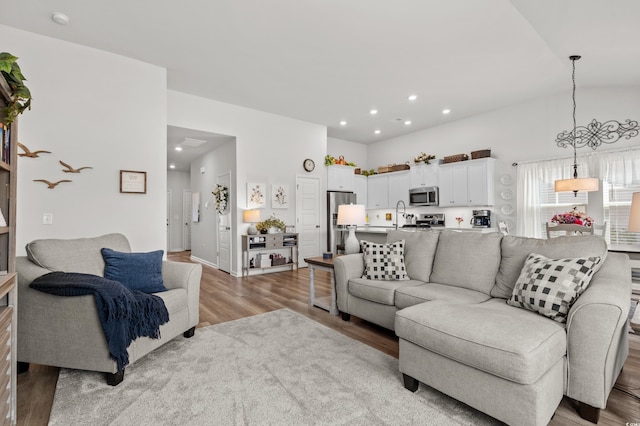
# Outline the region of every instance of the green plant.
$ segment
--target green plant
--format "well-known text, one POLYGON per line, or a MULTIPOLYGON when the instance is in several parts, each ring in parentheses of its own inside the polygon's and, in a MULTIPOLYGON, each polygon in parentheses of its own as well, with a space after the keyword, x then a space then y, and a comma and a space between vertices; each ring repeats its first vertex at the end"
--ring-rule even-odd
POLYGON ((286 228, 285 223, 273 215, 267 219, 256 224, 256 228, 261 232, 266 231, 270 228, 274 227, 284 232, 286 228))
POLYGON ((24 84, 25 78, 21 71, 17 61, 18 58, 6 52, 0 53, 0 71, 10 87, 13 100, 4 108, 5 120, 5 124, 9 125, 21 114, 27 109, 31 109, 31 102, 32 98, 29 89, 24 84))

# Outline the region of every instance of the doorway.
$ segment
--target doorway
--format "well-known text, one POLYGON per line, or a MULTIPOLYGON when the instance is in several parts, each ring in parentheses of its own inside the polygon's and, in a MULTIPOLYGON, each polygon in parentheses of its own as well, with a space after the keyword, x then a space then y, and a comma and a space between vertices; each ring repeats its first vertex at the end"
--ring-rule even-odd
POLYGON ((306 266, 303 258, 320 256, 320 183, 320 177, 306 177, 298 176, 296 179, 296 218, 297 230, 299 234, 299 244, 298 248, 299 266, 302 267, 306 266))
POLYGON ((191 251, 191 231, 192 209, 192 192, 189 190, 183 190, 183 197, 182 230, 182 246, 184 251, 191 251))
POLYGON ((227 207, 223 213, 217 213, 218 217, 218 239, 217 237, 218 245, 217 249, 218 255, 218 259, 217 263, 219 269, 230 274, 231 266, 232 240, 231 235, 233 236, 231 218, 231 207, 236 201, 232 199, 231 182, 231 171, 229 171, 217 177, 217 183, 227 188, 228 188, 228 198, 227 207))

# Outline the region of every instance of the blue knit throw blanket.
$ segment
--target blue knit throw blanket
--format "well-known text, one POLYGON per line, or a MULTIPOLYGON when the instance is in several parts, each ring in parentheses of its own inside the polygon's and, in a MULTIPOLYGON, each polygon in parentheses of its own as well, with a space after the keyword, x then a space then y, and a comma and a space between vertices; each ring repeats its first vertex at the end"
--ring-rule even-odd
POLYGON ((119 282, 110 280, 96 275, 77 273, 53 272, 41 276, 32 281, 30 287, 49 294, 61 296, 77 296, 93 294, 101 323, 109 349, 110 355, 117 363, 119 372, 129 363, 128 347, 137 337, 144 336, 156 339, 161 337, 159 327, 169 321, 169 315, 164 302, 160 297, 135 290, 130 290, 119 282))

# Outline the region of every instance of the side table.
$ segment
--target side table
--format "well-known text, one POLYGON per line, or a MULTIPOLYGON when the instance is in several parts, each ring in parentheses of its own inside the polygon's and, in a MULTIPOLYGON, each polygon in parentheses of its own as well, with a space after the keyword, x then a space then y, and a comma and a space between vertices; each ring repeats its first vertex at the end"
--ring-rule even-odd
POLYGON ((333 315, 338 315, 338 308, 337 310, 335 283, 334 270, 334 262, 335 256, 330 259, 325 259, 321 256, 317 257, 305 258, 304 261, 308 264, 310 279, 310 290, 309 306, 316 306, 326 310, 333 315), (316 269, 330 272, 330 277, 331 293, 330 300, 327 301, 327 297, 315 297, 315 271, 316 269))

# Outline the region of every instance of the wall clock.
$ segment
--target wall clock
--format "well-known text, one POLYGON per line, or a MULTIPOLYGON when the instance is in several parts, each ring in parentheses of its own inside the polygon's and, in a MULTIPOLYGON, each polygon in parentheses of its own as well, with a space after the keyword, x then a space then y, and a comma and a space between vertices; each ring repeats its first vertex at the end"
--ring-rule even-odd
POLYGON ((310 172, 314 170, 315 166, 315 162, 311 159, 305 159, 303 163, 304 170, 308 172, 310 172))

